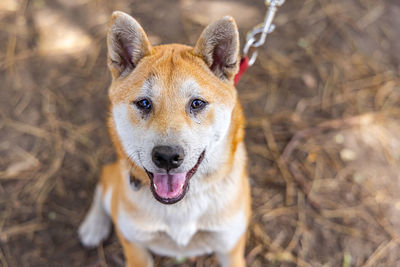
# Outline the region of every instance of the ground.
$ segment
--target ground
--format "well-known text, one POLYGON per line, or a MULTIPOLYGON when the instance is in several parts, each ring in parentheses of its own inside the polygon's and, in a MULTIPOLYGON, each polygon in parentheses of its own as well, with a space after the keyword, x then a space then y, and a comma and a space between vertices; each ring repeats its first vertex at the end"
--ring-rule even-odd
MULTIPOLYGON (((246 250, 247 266, 400 266, 400 87, 400 38, 398 28, 400 24, 400 6, 398 0, 300 0, 286 2, 275 19, 276 29, 260 49, 258 60, 244 75, 237 87, 247 118, 246 134, 253 199, 253 212, 246 250)), ((114 233, 100 248, 89 250, 82 248, 77 238, 77 228, 88 209, 101 166, 115 158, 105 126, 108 100, 107 93, 110 77, 106 64, 105 28, 112 10, 123 10, 138 19, 148 33, 153 44, 177 42, 193 45, 204 26, 214 19, 230 13, 237 21, 243 43, 247 31, 263 20, 265 9, 262 0, 223 1, 185 0, 176 1, 37 0, 1 0, 0 6, 0 266, 123 266, 123 255, 114 233)), ((156 257, 156 266, 218 266, 212 255, 179 263, 174 259, 156 257)))

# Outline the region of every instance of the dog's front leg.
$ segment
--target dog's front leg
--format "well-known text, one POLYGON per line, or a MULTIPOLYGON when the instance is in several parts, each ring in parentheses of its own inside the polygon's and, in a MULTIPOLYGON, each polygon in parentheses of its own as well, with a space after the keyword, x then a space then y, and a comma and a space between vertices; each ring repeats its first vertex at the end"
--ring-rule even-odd
POLYGON ((245 267, 246 265, 245 259, 244 256, 245 249, 246 233, 244 233, 233 248, 232 250, 226 253, 217 253, 217 256, 220 263, 222 267, 245 267))
POLYGON ((147 249, 130 242, 123 237, 121 233, 117 230, 117 234, 121 244, 123 248, 126 264, 126 267, 153 267, 153 261, 151 256, 147 249))
POLYGON ((92 204, 84 220, 81 224, 78 231, 81 243, 86 247, 95 247, 97 246, 108 237, 111 229, 111 220, 109 216, 106 212, 104 208, 102 196, 103 192, 102 186, 99 183, 96 187, 94 196, 92 204))

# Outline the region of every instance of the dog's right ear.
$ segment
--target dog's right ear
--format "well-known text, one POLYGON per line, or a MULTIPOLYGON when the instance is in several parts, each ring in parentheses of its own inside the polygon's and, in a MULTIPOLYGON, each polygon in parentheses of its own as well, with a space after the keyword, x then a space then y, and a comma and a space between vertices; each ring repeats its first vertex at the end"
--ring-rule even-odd
POLYGON ((123 12, 115 11, 111 16, 107 38, 108 52, 108 63, 113 79, 124 76, 131 72, 138 64, 141 58, 150 54, 152 47, 143 29, 137 21, 129 15, 123 12))

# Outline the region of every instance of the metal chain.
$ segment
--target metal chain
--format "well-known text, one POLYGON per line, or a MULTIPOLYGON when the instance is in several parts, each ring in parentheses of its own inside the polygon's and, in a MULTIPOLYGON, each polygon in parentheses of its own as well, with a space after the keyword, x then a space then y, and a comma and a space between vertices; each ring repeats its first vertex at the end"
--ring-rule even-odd
POLYGON ((246 43, 243 49, 243 55, 249 58, 249 66, 253 65, 257 57, 258 53, 257 48, 264 44, 267 36, 270 33, 275 29, 275 25, 272 22, 274 17, 277 10, 286 0, 265 0, 265 4, 267 8, 267 11, 263 23, 258 25, 254 27, 252 31, 248 33, 246 43), (249 51, 252 54, 249 57, 249 51))

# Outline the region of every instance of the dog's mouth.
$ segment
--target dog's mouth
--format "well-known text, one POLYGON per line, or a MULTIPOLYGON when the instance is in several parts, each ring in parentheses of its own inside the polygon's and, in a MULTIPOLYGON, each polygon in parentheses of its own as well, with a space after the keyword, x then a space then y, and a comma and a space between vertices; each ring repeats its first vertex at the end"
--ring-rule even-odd
POLYGON ((164 204, 173 204, 181 200, 185 195, 188 190, 189 186, 189 180, 196 172, 204 157, 205 151, 203 151, 200 155, 197 162, 193 168, 187 172, 170 174, 168 173, 153 173, 146 170, 147 173, 151 181, 151 190, 156 200, 164 204))

